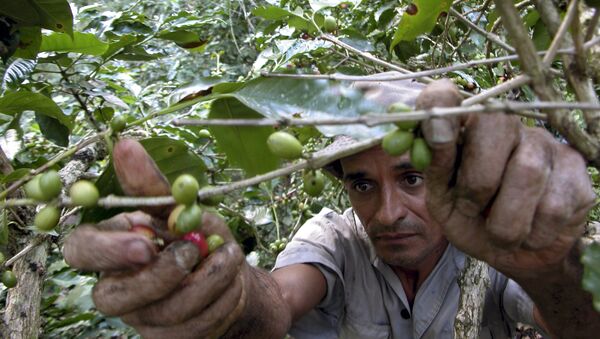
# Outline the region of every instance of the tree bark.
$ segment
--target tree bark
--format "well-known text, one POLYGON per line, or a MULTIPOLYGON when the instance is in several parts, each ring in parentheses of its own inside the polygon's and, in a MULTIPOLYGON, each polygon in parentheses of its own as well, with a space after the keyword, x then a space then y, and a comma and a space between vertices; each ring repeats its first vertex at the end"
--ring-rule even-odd
MULTIPOLYGON (((21 339, 30 339, 39 337, 42 322, 40 311, 44 281, 47 264, 47 254, 51 244, 47 241, 41 241, 23 257, 15 262, 13 270, 18 280, 17 286, 10 290, 8 294, 3 326, 0 338, 21 339)), ((96 143, 77 152, 73 157, 59 172, 65 188, 70 186, 74 182, 86 171, 93 162, 105 156, 103 144, 96 143)), ((20 238, 21 246, 33 242, 38 242, 35 234, 30 233, 20 238)), ((33 217, 33 210, 26 220, 29 224, 33 217)))
POLYGON ((454 338, 459 339, 475 339, 479 338, 479 332, 481 324, 485 299, 485 295, 490 283, 487 264, 474 258, 467 256, 465 260, 465 265, 458 280, 461 291, 458 310, 454 325, 454 338))

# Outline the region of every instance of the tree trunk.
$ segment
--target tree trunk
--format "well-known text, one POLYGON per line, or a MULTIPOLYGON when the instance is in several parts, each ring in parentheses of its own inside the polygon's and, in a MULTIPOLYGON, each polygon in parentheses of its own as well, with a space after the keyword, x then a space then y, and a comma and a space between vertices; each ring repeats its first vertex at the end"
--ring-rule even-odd
MULTIPOLYGON (((40 314, 43 286, 47 264, 47 255, 50 244, 45 236, 41 242, 35 234, 29 234, 20 239, 22 244, 34 244, 33 248, 25 255, 14 263, 13 270, 18 280, 17 286, 9 291, 4 319, 3 330, 0 338, 21 339, 30 339, 39 337, 42 321, 40 314)), ((59 172, 64 185, 68 187, 80 177, 89 167, 96 160, 105 156, 103 144, 96 143, 77 152, 69 162, 59 172)), ((25 222, 29 223, 33 216, 33 212, 25 222)))
POLYGON ((479 334, 483 313, 486 291, 490 283, 487 264, 471 257, 467 256, 465 260, 465 265, 458 280, 461 292, 459 302, 458 312, 455 320, 454 329, 454 338, 459 339, 474 339, 479 338, 479 334))
POLYGON ((16 262, 13 267, 14 272, 18 278, 17 286, 9 290, 7 301, 7 305, 4 319, 7 327, 7 338, 13 339, 38 338, 41 326, 40 307, 46 266, 47 252, 49 246, 48 242, 42 242, 30 251, 27 255, 16 262))

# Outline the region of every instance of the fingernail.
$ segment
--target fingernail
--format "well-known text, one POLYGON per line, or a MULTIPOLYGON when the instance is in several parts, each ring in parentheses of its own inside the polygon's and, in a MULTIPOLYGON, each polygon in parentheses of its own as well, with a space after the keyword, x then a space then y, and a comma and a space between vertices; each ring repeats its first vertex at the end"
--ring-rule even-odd
POLYGON ((142 240, 135 240, 128 244, 127 255, 128 259, 132 262, 136 264, 145 264, 150 262, 153 256, 152 252, 148 245, 142 240))
POLYGON ((443 144, 451 142, 454 140, 454 132, 452 122, 446 119, 433 118, 425 124, 424 132, 427 138, 430 143, 439 144, 443 144))

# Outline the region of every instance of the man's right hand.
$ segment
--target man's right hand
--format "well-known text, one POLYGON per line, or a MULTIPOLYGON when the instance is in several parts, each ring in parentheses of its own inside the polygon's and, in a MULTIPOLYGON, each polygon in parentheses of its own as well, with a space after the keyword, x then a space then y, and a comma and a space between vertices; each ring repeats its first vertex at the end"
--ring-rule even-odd
MULTIPOLYGON (((94 225, 80 225, 66 239, 63 251, 68 264, 81 270, 101 272, 101 276, 93 291, 93 298, 98 310, 107 315, 121 317, 123 321, 132 326, 145 338, 209 338, 221 336, 236 320, 245 308, 250 271, 245 262, 243 254, 223 220, 214 214, 204 213, 201 231, 206 234, 219 234, 226 242, 202 261, 198 249, 194 243, 175 239, 166 232, 165 210, 172 207, 147 209, 143 212, 123 213, 94 225), (170 243, 161 251, 145 236, 130 230, 135 225, 144 225, 152 228, 170 243)), ((169 184, 140 144, 132 140, 122 140, 115 146, 113 156, 117 175, 126 194, 134 196, 157 196, 170 194, 169 184)))

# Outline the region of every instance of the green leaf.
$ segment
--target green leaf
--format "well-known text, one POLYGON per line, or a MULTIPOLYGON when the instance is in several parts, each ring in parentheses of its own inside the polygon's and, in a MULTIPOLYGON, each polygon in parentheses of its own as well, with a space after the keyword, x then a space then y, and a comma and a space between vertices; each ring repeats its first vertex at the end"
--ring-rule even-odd
POLYGON ((18 58, 31 59, 35 59, 39 51, 41 44, 42 36, 40 27, 23 27, 19 29, 20 35, 20 40, 18 48, 13 56, 18 58))
POLYGON ((137 38, 133 35, 122 35, 118 41, 110 42, 108 48, 101 57, 106 60, 112 57, 116 54, 120 52, 126 47, 136 42, 137 42, 137 38))
POLYGON ((593 304, 596 311, 600 312, 600 243, 593 243, 586 248, 581 258, 581 261, 584 266, 584 271, 582 283, 584 289, 591 293, 593 297, 593 304))
POLYGON ((69 129, 65 126, 58 120, 52 117, 36 112, 35 114, 35 118, 38 124, 43 135, 49 140, 60 146, 67 147, 69 143, 69 129))
POLYGON ((62 33, 53 33, 49 35, 44 35, 42 38, 42 43, 40 47, 40 52, 70 52, 98 56, 102 55, 109 49, 109 44, 101 41, 93 34, 87 33, 74 32, 73 38, 66 34, 62 33))
POLYGON ((324 8, 329 7, 334 7, 338 6, 343 3, 347 3, 349 2, 353 4, 355 6, 357 5, 362 1, 358 0, 309 0, 309 3, 312 9, 316 12, 324 8))
POLYGON ((208 42, 208 40, 200 38, 199 34, 193 31, 185 30, 177 29, 179 30, 167 31, 162 31, 157 37, 161 39, 172 41, 180 47, 187 49, 192 49, 196 51, 200 51, 208 42))
POLYGON ((311 33, 317 32, 318 28, 309 20, 296 13, 280 8, 276 6, 264 6, 256 8, 251 12, 255 15, 262 17, 269 20, 282 20, 287 19, 290 26, 302 31, 307 31, 311 33))
POLYGON ((286 18, 290 16, 295 16, 295 14, 284 9, 276 6, 262 6, 256 8, 252 10, 252 14, 256 16, 262 17, 268 20, 281 20, 286 18))
POLYGON ((0 113, 15 115, 27 110, 36 112, 36 113, 48 116, 48 117, 56 120, 70 131, 73 127, 73 123, 69 117, 65 115, 57 104, 51 99, 39 93, 35 93, 26 91, 15 92, 9 93, 2 97, 0 97, 0 113))
POLYGON ((403 15, 394 35, 390 50, 391 50, 401 41, 409 41, 414 39, 421 34, 430 32, 434 27, 440 14, 449 10, 452 1, 448 0, 415 0, 410 4, 408 9, 403 15))
POLYGON ((7 0, 0 2, 0 13, 10 17, 22 26, 37 26, 58 32, 62 32, 72 36, 73 32, 73 18, 70 6, 67 0, 7 0))
MULTIPOLYGON (((189 151, 188 146, 182 141, 171 139, 167 137, 156 137, 142 140, 139 141, 156 163, 158 167, 171 183, 180 175, 186 173, 194 176, 201 186, 208 184, 205 173, 207 169, 202 159, 195 154, 189 151)), ((102 174, 95 183, 99 190, 101 196, 106 196, 110 194, 120 195, 124 194, 116 177, 112 163, 110 162, 102 174)), ((84 210, 83 222, 96 222, 105 219, 123 211, 122 209, 114 209, 108 210, 98 207, 84 210)))
POLYGON ((0 210, 0 246, 3 246, 8 244, 9 233, 8 224, 8 210, 3 208, 1 212, 0 210))
MULTIPOLYGON (((300 118, 326 118, 355 117, 367 113, 383 113, 386 109, 378 104, 364 98, 361 91, 348 84, 323 80, 312 80, 281 78, 259 78, 249 82, 242 88, 237 91, 226 95, 232 96, 250 108, 266 117, 274 119, 285 118, 289 119, 300 118)), ((317 127, 320 132, 327 136, 345 134, 360 139, 382 135, 389 131, 389 126, 379 126, 370 128, 363 125, 347 125, 327 126, 321 125, 317 127)), ((407 88, 405 93, 413 93, 414 89, 407 88)))
MULTIPOLYGON (((239 166, 246 171, 247 176, 252 176, 270 171, 276 169, 279 164, 279 160, 268 150, 266 141, 270 134, 275 131, 273 127, 223 126, 214 126, 209 129, 215 138, 220 149, 225 152, 230 162, 239 166)), ((234 99, 228 98, 223 98, 213 102, 210 109, 209 119, 258 119, 263 117, 247 106, 234 99)))
POLYGON ((539 19, 535 25, 534 24, 533 30, 533 34, 532 38, 536 49, 540 51, 548 49, 552 41, 552 38, 549 33, 543 21, 539 19))
POLYGON ((5 185, 18 180, 30 173, 32 169, 28 168, 18 168, 20 169, 16 169, 7 175, 3 177, 0 181, 0 185, 1 184, 5 185))

